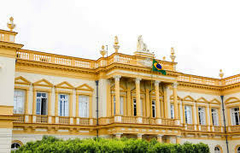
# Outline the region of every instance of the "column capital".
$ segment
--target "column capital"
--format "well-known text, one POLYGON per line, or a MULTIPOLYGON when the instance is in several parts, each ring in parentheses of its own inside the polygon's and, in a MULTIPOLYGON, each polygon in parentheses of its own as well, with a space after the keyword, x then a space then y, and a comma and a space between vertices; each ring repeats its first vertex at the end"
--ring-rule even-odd
POLYGON ((142 133, 138 133, 137 136, 138 138, 142 138, 143 134, 142 133))
POLYGON ((172 84, 173 88, 177 88, 178 83, 176 82, 175 82, 172 84))
POLYGON ((160 138, 164 136, 165 135, 159 134, 158 133, 157 137, 160 138))
POLYGON ((155 80, 155 86, 158 86, 161 81, 157 80, 155 80))
POLYGON ((119 75, 115 75, 112 77, 116 80, 114 81, 120 81, 121 76, 119 75))
POLYGON ((139 84, 142 79, 140 78, 136 78, 135 81, 136 84, 139 84))

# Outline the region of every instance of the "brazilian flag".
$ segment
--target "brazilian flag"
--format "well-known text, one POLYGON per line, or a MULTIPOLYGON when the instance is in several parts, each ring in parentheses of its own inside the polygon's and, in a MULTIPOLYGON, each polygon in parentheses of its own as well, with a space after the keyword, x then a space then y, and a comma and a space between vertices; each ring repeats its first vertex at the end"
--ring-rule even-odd
POLYGON ((162 67, 160 63, 158 63, 154 58, 153 61, 152 70, 155 71, 162 73, 164 75, 166 75, 166 71, 162 69, 162 67))

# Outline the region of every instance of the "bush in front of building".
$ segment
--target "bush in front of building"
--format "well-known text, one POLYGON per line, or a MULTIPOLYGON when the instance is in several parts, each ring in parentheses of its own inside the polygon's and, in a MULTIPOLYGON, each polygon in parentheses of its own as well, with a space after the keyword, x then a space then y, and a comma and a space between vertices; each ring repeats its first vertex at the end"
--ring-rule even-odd
POLYGON ((119 139, 105 139, 101 138, 97 139, 87 139, 79 140, 81 139, 65 140, 59 139, 52 136, 44 136, 42 140, 37 141, 33 142, 29 142, 21 147, 15 152, 18 153, 73 153, 210 153, 208 145, 204 144, 205 143, 194 144, 187 142, 181 145, 179 144, 175 144, 159 143, 154 139, 150 141, 135 139, 129 139, 125 138, 119 139))

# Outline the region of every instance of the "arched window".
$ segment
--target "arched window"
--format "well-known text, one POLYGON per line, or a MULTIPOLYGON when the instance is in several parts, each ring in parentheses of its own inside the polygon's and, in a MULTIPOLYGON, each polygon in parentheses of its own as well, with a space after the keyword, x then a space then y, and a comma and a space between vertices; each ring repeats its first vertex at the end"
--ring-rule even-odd
POLYGON ((237 153, 240 153, 240 147, 237 148, 237 153))
POLYGON ((14 151, 20 148, 22 146, 18 143, 14 142, 13 144, 12 142, 11 149, 13 151, 14 151))

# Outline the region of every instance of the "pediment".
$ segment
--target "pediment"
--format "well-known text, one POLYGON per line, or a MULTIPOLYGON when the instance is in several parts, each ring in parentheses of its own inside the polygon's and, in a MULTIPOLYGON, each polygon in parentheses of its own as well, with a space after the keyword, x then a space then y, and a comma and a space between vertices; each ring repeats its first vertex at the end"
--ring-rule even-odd
POLYGON ((21 76, 20 76, 16 78, 15 79, 15 84, 20 84, 29 85, 32 83, 23 77, 21 76))
POLYGON ((210 103, 215 104, 221 104, 221 102, 215 98, 216 99, 211 100, 210 103))
POLYGON ((204 98, 202 97, 196 100, 198 102, 208 103, 208 101, 204 98))
POLYGON ((239 102, 240 100, 238 98, 234 97, 232 97, 228 98, 225 102, 226 103, 230 103, 239 102))
POLYGON ((74 88, 71 84, 66 81, 62 82, 56 85, 56 88, 62 88, 69 89, 73 89, 74 88))
POLYGON ((191 96, 187 96, 183 98, 183 101, 189 101, 194 102, 195 101, 191 96))
POLYGON ((46 79, 42 79, 38 81, 34 83, 33 82, 33 86, 40 86, 51 87, 54 85, 52 84, 48 81, 46 79))
POLYGON ((79 86, 75 89, 80 90, 89 91, 93 91, 94 89, 88 85, 86 84, 84 84, 79 86))

